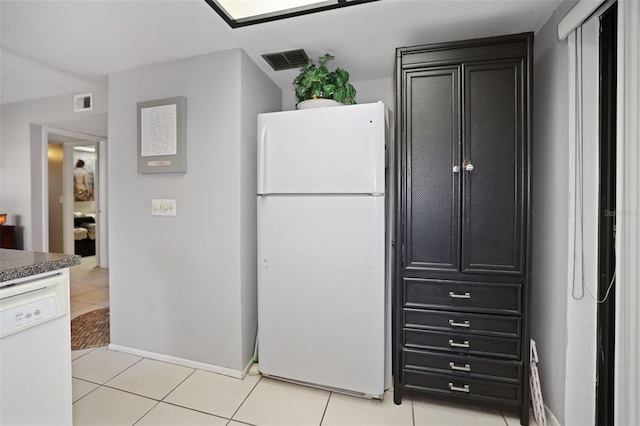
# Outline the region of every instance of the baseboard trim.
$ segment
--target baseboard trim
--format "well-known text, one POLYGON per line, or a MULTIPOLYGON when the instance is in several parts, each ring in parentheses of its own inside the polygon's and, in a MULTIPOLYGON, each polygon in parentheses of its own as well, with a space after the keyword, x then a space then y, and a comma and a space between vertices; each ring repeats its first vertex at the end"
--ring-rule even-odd
POLYGON ((246 376, 253 365, 254 364, 253 357, 252 357, 242 371, 242 378, 244 379, 245 375, 246 376))
POLYGON ((225 367, 213 365, 171 356, 122 346, 113 344, 109 344, 108 348, 111 350, 160 361, 166 362, 191 368, 194 368, 220 374, 240 379, 244 378, 251 367, 253 362, 252 359, 242 371, 231 369, 225 367))

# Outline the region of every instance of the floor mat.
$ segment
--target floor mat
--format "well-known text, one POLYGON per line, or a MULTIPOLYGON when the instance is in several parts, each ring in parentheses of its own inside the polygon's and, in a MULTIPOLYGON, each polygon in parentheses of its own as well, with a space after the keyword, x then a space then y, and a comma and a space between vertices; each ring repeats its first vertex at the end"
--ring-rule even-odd
POLYGON ((71 349, 76 350, 104 346, 110 343, 109 314, 109 307, 92 311, 90 311, 71 320, 71 349))

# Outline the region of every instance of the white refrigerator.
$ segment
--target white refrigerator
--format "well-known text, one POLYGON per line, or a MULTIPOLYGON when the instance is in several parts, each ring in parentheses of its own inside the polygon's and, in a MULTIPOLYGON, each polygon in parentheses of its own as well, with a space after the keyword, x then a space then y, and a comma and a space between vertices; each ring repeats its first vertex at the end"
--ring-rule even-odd
POLYGON ((258 115, 258 166, 257 175, 258 197, 258 301, 259 365, 261 373, 266 376, 371 398, 381 398, 385 389, 385 362, 389 366, 388 327, 388 311, 385 282, 385 106, 378 103, 263 114, 258 115))

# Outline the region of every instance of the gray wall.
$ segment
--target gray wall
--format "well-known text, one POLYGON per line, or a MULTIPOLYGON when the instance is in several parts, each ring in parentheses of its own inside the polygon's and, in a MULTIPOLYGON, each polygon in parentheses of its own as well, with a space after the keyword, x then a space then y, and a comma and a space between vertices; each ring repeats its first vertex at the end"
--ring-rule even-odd
POLYGON ((39 138, 39 135, 31 135, 31 124, 45 125, 102 136, 106 136, 106 127, 102 127, 103 121, 95 118, 103 116, 107 110, 107 89, 97 88, 92 91, 94 95, 94 107, 90 112, 73 113, 73 96, 63 96, 6 104, 0 107, 1 132, 0 143, 0 211, 8 214, 7 224, 18 225, 19 248, 32 249, 32 198, 35 194, 32 190, 32 175, 32 168, 39 167, 40 177, 47 172, 46 149, 46 140, 36 159, 31 153, 31 137, 39 138))
POLYGON ((255 219, 255 185, 256 115, 260 110, 273 111, 281 107, 281 91, 258 71, 242 51, 236 49, 203 55, 111 74, 109 93, 109 174, 110 230, 110 259, 111 340, 113 344, 241 371, 250 357, 248 347, 252 353, 256 326, 255 219), (175 174, 137 174, 137 133, 136 102, 184 95, 187 99, 187 172, 175 174), (177 199, 177 217, 151 217, 151 202, 153 198, 177 199), (247 98, 253 99, 254 106, 243 105, 247 98))
POLYGON ((537 343, 543 395, 546 404, 561 424, 565 424, 565 392, 567 363, 567 308, 568 256, 569 174, 569 154, 568 135, 569 111, 568 72, 569 56, 567 41, 559 42, 557 36, 557 23, 574 5, 565 1, 535 35, 534 52, 533 171, 532 194, 533 216, 532 228, 533 260, 533 271, 531 309, 531 336, 537 343))

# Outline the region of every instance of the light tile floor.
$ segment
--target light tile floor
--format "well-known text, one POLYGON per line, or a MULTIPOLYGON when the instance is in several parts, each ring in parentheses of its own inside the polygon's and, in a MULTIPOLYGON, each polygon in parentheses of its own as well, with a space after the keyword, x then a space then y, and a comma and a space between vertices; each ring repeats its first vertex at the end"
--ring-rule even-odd
POLYGON ((80 265, 70 268, 70 285, 71 307, 71 319, 88 312, 109 306, 109 270, 96 267, 96 259, 94 255, 88 257, 83 257, 80 265))
POLYGON ((364 399, 278 381, 256 375, 241 380, 217 374, 112 351, 102 347, 73 352, 73 422, 74 426, 97 425, 157 425, 161 426, 214 425, 302 426, 307 425, 348 426, 381 426, 468 425, 509 426, 519 424, 516 415, 407 397, 399 407, 394 404, 392 392, 387 392, 382 401, 364 399))
MULTIPOLYGON (((158 426, 218 425, 296 426, 311 425, 336 426, 391 426, 462 425, 511 426, 520 424, 516 415, 408 397, 397 407, 393 402, 393 394, 388 391, 382 401, 363 399, 278 381, 258 376, 249 376, 241 380, 217 374, 112 351, 102 347, 72 352, 73 426, 119 425, 158 426)), ((108 306, 108 270, 96 268, 94 257, 82 258, 82 264, 71 269, 71 300, 72 318, 93 310, 108 306)), ((536 425, 532 417, 529 424, 536 425)))

